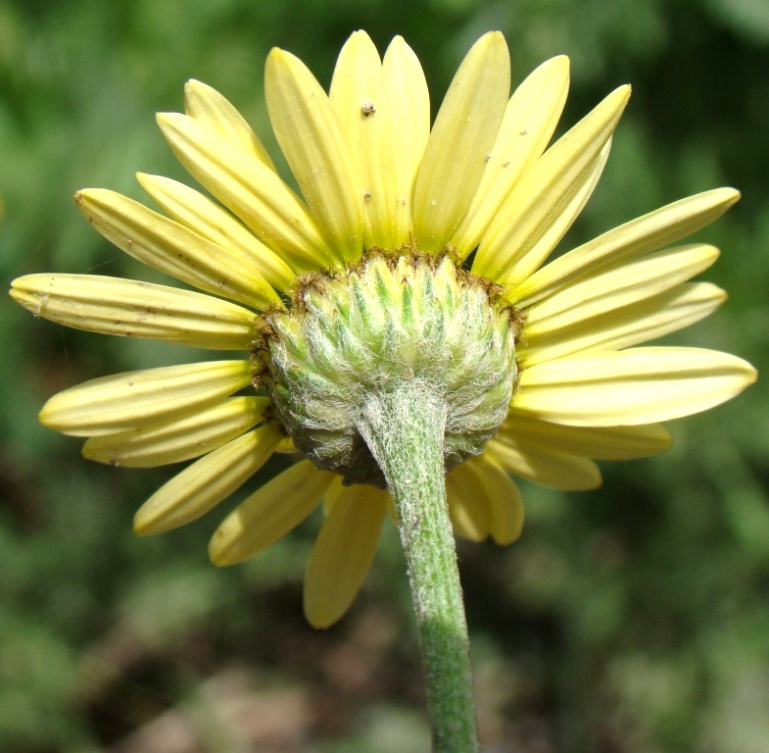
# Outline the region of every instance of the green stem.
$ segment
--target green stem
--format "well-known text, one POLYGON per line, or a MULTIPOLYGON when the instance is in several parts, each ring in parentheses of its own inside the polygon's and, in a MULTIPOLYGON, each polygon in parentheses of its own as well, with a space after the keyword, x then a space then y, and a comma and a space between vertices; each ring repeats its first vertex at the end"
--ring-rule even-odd
POLYGON ((428 700, 433 732, 433 752, 438 753, 474 753, 478 750, 468 636, 454 542, 446 497, 443 453, 446 412, 445 403, 426 382, 416 379, 387 392, 370 395, 363 409, 358 428, 383 472, 398 512, 400 534, 406 557, 426 676, 428 700))

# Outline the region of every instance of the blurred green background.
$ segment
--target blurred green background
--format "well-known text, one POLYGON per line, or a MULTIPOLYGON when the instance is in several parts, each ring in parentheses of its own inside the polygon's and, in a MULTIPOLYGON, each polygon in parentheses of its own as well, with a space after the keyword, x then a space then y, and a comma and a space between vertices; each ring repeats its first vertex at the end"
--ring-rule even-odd
MULTIPOLYGON (((142 199, 132 173, 138 169, 188 180, 154 126, 155 111, 182 109, 182 83, 193 76, 214 86, 236 104, 273 148, 263 100, 263 63, 270 46, 283 46, 303 58, 326 86, 339 48, 353 29, 366 28, 382 51, 394 34, 403 34, 422 60, 436 107, 466 49, 485 30, 502 29, 510 44, 515 82, 548 56, 565 52, 572 58, 572 89, 562 128, 572 124, 619 83, 632 82, 635 93, 616 135, 605 177, 565 245, 575 243, 682 196, 724 184, 740 187, 745 197, 724 219, 697 236, 721 247, 723 258, 705 277, 728 289, 731 299, 716 315, 678 336, 675 341, 729 350, 766 369, 769 319, 769 2, 765 0, 296 0, 139 0, 135 2, 0 0, 0 268, 5 282, 22 273, 53 271, 147 275, 90 229, 70 201, 75 189, 103 185, 142 199)), ((102 467, 80 459, 78 442, 39 427, 36 412, 56 390, 114 371, 195 360, 188 349, 82 334, 35 319, 8 299, 0 311, 0 750, 13 753, 85 752, 146 753, 335 751, 416 753, 430 748, 421 676, 403 562, 392 525, 386 532, 366 586, 348 616, 331 631, 313 632, 301 615, 301 579, 319 520, 315 515, 291 537, 244 566, 218 571, 208 564, 205 546, 223 511, 161 538, 136 539, 130 530, 133 511, 173 470, 135 471, 102 467)), ((599 491, 566 495, 526 484, 527 526, 519 544, 459 545, 473 645, 481 736, 487 753, 766 753, 769 734, 769 403, 761 382, 732 403, 671 426, 677 445, 659 458, 604 466, 605 484, 599 491)), ((252 486, 276 471, 269 465, 252 486)))

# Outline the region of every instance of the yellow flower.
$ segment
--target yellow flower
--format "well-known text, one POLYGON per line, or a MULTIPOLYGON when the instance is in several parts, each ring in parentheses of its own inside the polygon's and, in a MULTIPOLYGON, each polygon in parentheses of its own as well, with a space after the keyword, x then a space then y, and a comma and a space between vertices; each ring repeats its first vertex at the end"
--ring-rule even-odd
MULTIPOLYGON (((216 350, 251 351, 263 336, 264 320, 253 312, 280 311, 299 274, 322 272, 344 275, 372 249, 409 249, 434 256, 446 252, 456 265, 471 257, 471 274, 495 282, 523 326, 515 353, 519 373, 508 414, 483 452, 458 465, 446 477, 451 519, 458 536, 510 544, 520 533, 524 515, 519 492, 508 473, 557 489, 589 489, 601 484, 596 461, 644 457, 667 449, 672 439, 659 422, 704 410, 731 398, 756 379, 747 362, 716 351, 676 347, 631 347, 687 326, 715 311, 726 295, 713 284, 687 281, 714 263, 719 251, 705 244, 670 246, 716 219, 739 198, 735 189, 716 189, 677 202, 620 226, 542 266, 592 194, 608 156, 611 138, 631 91, 621 86, 548 149, 567 94, 568 60, 559 56, 538 67, 509 98, 509 54, 501 33, 488 33, 474 45, 458 70, 431 130, 427 86, 417 57, 400 37, 394 39, 382 60, 365 32, 355 32, 341 51, 328 95, 298 58, 281 50, 271 51, 266 66, 266 96, 272 127, 301 192, 301 198, 281 179, 261 142, 231 104, 214 90, 194 80, 185 87, 185 114, 158 115, 163 136, 192 175, 219 203, 169 178, 140 174, 137 179, 164 215, 109 190, 89 189, 76 194, 79 208, 99 232, 131 256, 204 292, 94 275, 34 274, 13 282, 12 297, 35 314, 75 328, 116 335, 151 338, 216 350)), ((293 450, 261 378, 259 358, 247 357, 125 373, 84 383, 52 397, 40 413, 42 423, 63 433, 86 437, 84 457, 115 465, 149 467, 199 458, 155 493, 136 514, 135 527, 140 535, 163 532, 197 519, 242 486, 274 452, 293 450), (253 384, 258 388, 252 395, 232 396, 253 384)), ((312 625, 329 626, 346 611, 366 576, 390 502, 388 492, 366 485, 343 486, 339 476, 302 459, 251 495, 225 519, 210 543, 215 564, 240 562, 269 547, 306 518, 323 498, 326 517, 308 564, 304 608, 312 625)))

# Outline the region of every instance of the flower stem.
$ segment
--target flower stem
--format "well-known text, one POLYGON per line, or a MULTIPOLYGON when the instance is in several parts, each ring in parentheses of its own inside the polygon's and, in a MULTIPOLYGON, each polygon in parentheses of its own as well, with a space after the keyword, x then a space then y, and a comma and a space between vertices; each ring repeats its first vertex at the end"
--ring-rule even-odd
POLYGON ((454 543, 445 490, 443 446, 447 410, 444 402, 425 381, 416 379, 399 385, 394 389, 369 395, 360 419, 359 430, 383 472, 398 513, 400 534, 406 557, 426 676, 428 701, 433 733, 433 752, 438 753, 474 753, 478 750, 468 636, 454 543))

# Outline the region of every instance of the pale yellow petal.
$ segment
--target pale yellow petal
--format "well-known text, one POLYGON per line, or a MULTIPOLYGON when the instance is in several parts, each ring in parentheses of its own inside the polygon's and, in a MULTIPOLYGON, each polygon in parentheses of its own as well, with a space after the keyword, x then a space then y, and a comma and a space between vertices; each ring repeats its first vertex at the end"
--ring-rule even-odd
POLYGON ((392 247, 397 248, 410 242, 412 230, 412 198, 415 179, 430 133, 430 100, 424 73, 416 55, 400 36, 396 36, 388 47, 383 60, 383 78, 387 121, 383 127, 384 133, 382 143, 386 143, 389 134, 391 153, 391 165, 394 194, 390 199, 395 204, 387 209, 391 214, 394 235, 392 247))
POLYGON ((294 444, 292 439, 288 436, 284 436, 275 449, 275 452, 285 454, 296 454, 297 452, 294 444))
POLYGON ((421 251, 435 252, 443 249, 468 210, 480 183, 503 118, 510 88, 510 65, 508 49, 500 32, 489 32, 476 42, 460 65, 438 113, 417 174, 414 190, 414 233, 421 251))
POLYGON ((341 475, 336 477, 323 496, 323 505, 324 513, 328 515, 341 494, 347 487, 343 486, 341 475))
POLYGON ((514 407, 521 412, 554 422, 580 426, 634 425, 673 419, 708 409, 733 397, 755 381, 756 371, 745 361, 729 354, 696 348, 646 347, 616 352, 607 352, 573 356, 541 364, 524 370, 521 376, 520 389, 514 398, 514 407))
POLYGON ((171 217, 202 236, 227 249, 233 254, 248 261, 258 269, 268 283, 279 290, 284 290, 296 279, 293 271, 281 257, 253 235, 231 215, 199 192, 170 178, 138 173, 137 179, 149 196, 171 217))
POLYGON ((667 450, 672 444, 672 437, 665 427, 659 424, 648 424, 636 426, 619 426, 597 427, 567 426, 534 418, 513 408, 497 433, 501 441, 512 441, 519 445, 533 444, 566 453, 588 457, 593 459, 618 461, 650 456, 667 450))
POLYGON ((149 498, 134 516, 134 529, 138 535, 151 535, 165 532, 186 524, 202 516, 242 486, 269 458, 282 435, 274 424, 268 424, 246 433, 202 457, 174 477, 149 498))
POLYGON ((381 60, 374 44, 364 31, 355 31, 341 50, 334 72, 329 92, 329 98, 338 121, 354 168, 353 173, 357 181, 354 187, 364 223, 364 245, 369 248, 375 245, 381 248, 394 248, 394 237, 390 207, 394 195, 391 134, 387 129, 389 103, 385 101, 381 60))
POLYGON ((374 556, 387 508, 387 493, 371 487, 354 485, 346 487, 333 506, 320 531, 308 563, 304 586, 304 612, 310 624, 317 628, 327 628, 341 618, 352 603, 364 581, 374 556))
POLYGON ((502 467, 489 452, 480 456, 474 457, 452 470, 446 477, 446 485, 451 521, 455 532, 463 538, 477 542, 484 540, 491 534, 496 543, 503 545, 511 543, 519 537, 522 529, 524 517, 523 502, 518 488, 502 467))
POLYGON ((469 459, 466 464, 476 476, 479 484, 488 500, 490 513, 490 532, 495 542, 500 545, 507 545, 518 539, 522 531, 524 520, 524 510, 522 497, 518 487, 494 457, 489 452, 469 459))
POLYGON ((256 318, 253 313, 232 303, 202 294, 144 282, 94 275, 67 275, 35 274, 13 280, 10 294, 19 303, 37 316, 77 329, 119 336, 149 338, 204 348, 223 350, 248 350, 256 336, 256 318))
POLYGON ((58 393, 45 404, 39 415, 41 423, 57 431, 74 436, 91 436, 116 432, 141 424, 151 423, 197 408, 210 402, 230 395, 249 385, 254 375, 254 365, 248 361, 212 361, 117 374, 89 381, 58 393))
POLYGON ((507 105, 502 123, 482 180, 469 210, 449 241, 463 259, 478 245, 479 240, 523 173, 541 156, 552 136, 566 100, 569 82, 569 59, 565 56, 559 56, 546 61, 530 74, 516 90, 507 105))
POLYGON ((579 353, 594 351, 619 350, 653 340, 693 324, 715 311, 726 299, 726 293, 716 286, 709 283, 684 283, 658 295, 618 309, 613 309, 585 319, 575 313, 570 321, 563 321, 563 326, 535 335, 526 334, 526 343, 519 347, 516 354, 521 363, 526 367, 579 353))
POLYGON ((213 129, 192 118, 180 114, 162 113, 157 116, 157 121, 169 145, 190 174, 237 216, 256 234, 258 238, 276 252, 297 272, 308 272, 339 264, 342 260, 330 247, 304 204, 271 169, 258 160, 236 149, 213 129))
POLYGON ((263 420, 264 413, 270 404, 269 398, 253 397, 236 397, 225 399, 179 416, 113 434, 96 436, 88 440, 83 447, 82 454, 88 459, 116 466, 137 467, 153 467, 179 462, 200 456, 217 448, 246 432, 263 420))
POLYGON ((616 228, 552 261, 508 293, 508 297, 519 306, 528 306, 541 299, 559 291, 579 280, 625 260, 643 255, 673 243, 693 233, 717 219, 739 199, 740 193, 730 188, 721 188, 695 195, 666 206, 616 228))
POLYGON ((547 487, 571 491, 594 489, 601 485, 601 474, 595 463, 588 458, 532 443, 528 444, 508 435, 499 435, 488 442, 486 454, 490 454, 507 471, 515 475, 547 487))
POLYGON ((337 252, 347 261, 361 257, 363 247, 362 197, 355 192, 359 183, 339 123, 326 94, 307 67, 296 57, 282 50, 273 49, 268 56, 265 71, 265 94, 273 130, 304 197, 317 222, 337 252))
POLYGON ((209 554, 213 563, 219 566, 231 565, 248 559, 274 544, 304 520, 314 509, 334 478, 334 474, 318 470, 308 461, 301 461, 273 479, 248 498, 225 519, 214 534, 209 545, 209 554))
POLYGON ((451 522, 455 533, 462 538, 475 542, 479 542, 485 540, 491 532, 492 522, 492 514, 485 490, 467 462, 455 467, 446 477, 446 490, 451 522))
POLYGON ((416 56, 399 36, 389 45, 383 64, 375 47, 366 33, 359 30, 351 36, 340 53, 330 88, 330 100, 340 122, 351 157, 356 164, 359 183, 356 190, 361 203, 365 224, 364 245, 395 250, 410 241, 411 221, 411 199, 414 180, 429 134, 429 99, 425 79, 416 56))
POLYGON ((185 86, 185 111, 187 115, 206 124, 216 130, 236 147, 260 161, 274 171, 276 169, 266 149, 238 110, 220 93, 211 87, 199 81, 189 80, 185 86))
POLYGON ((561 215, 567 206, 575 207, 573 200, 583 187, 594 182, 596 161, 613 133, 630 95, 630 86, 623 86, 613 92, 542 155, 524 175, 502 206, 482 239, 473 267, 474 272, 514 288, 537 268, 552 249, 553 241, 558 241, 549 232, 552 217, 561 215), (549 243, 540 243, 542 236, 548 234, 549 243))
POLYGON ((612 139, 608 140, 601 151, 593 160, 561 199, 561 203, 552 209, 552 214, 543 227, 537 228, 538 236, 518 269, 533 269, 549 256, 579 215, 590 198, 599 181, 609 156, 612 139))
POLYGON ((281 299, 250 260, 231 253, 227 248, 214 243, 179 223, 155 212, 132 199, 106 189, 87 189, 76 193, 75 199, 79 209, 97 231, 111 242, 141 262, 202 290, 261 309, 281 299))
POLYGON ((633 304, 661 293, 687 280, 705 270, 715 262, 720 253, 715 247, 703 244, 694 244, 658 252, 617 266, 604 272, 595 274, 532 306, 526 313, 526 336, 533 338, 539 335, 545 335, 581 319, 585 319, 633 304))

